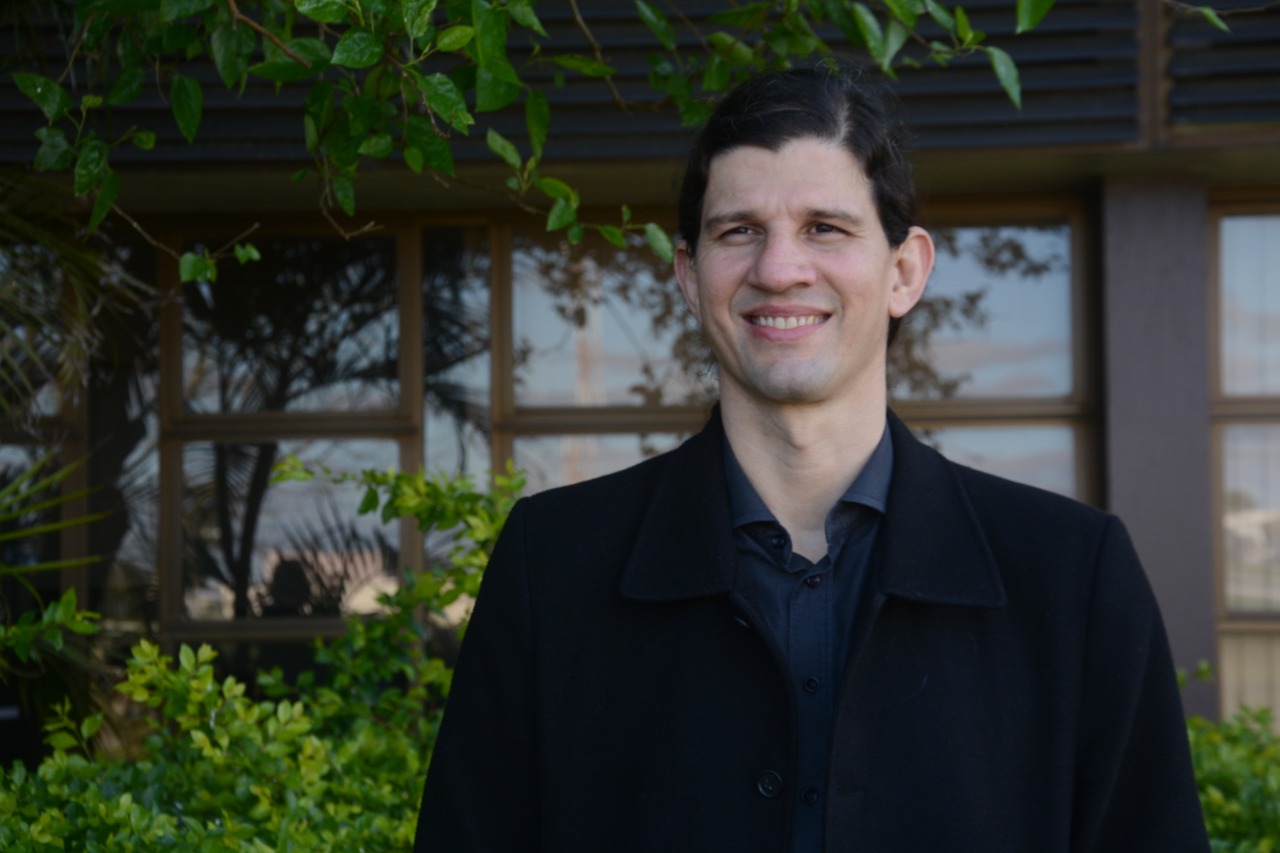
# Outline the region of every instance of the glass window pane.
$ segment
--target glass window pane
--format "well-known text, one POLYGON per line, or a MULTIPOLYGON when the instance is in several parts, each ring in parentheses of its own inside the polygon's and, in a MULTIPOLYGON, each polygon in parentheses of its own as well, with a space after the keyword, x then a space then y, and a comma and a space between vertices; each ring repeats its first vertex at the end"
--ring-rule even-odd
POLYGON ((1220 327, 1222 354, 1221 382, 1224 393, 1232 395, 1280 395, 1280 215, 1223 217, 1220 228, 1220 327))
POLYGON ((1254 708, 1268 707, 1280 710, 1280 634, 1247 634, 1225 633, 1220 636, 1220 678, 1223 714, 1232 714, 1242 706, 1254 708))
MULTIPOLYGON (((43 524, 60 521, 61 510, 56 506, 40 510, 39 504, 59 498, 61 491, 57 483, 26 495, 27 490, 57 472, 66 463, 55 454, 50 457, 51 447, 0 443, 0 491, 14 490, 0 496, 0 565, 21 568, 58 560, 60 556, 60 540, 57 532, 32 535, 22 533, 43 524)), ((34 572, 23 577, 35 584, 44 596, 58 589, 57 572, 34 572)))
POLYGON ((996 398, 1036 398, 1069 396, 1073 391, 1071 232, 1066 224, 1059 225, 943 228, 932 231, 937 247, 937 260, 922 302, 909 314, 890 353, 889 378, 891 394, 900 399, 996 398))
POLYGON ((513 252, 513 319, 516 403, 525 406, 674 405, 703 402, 715 395, 696 321, 685 305, 670 264, 661 260, 645 246, 643 237, 630 235, 626 249, 619 249, 594 234, 573 247, 562 235, 517 235, 513 252))
POLYGON ((952 427, 918 430, 922 438, 955 462, 1010 479, 1047 489, 1074 498, 1079 498, 1076 480, 1076 451, 1074 431, 1068 426, 1019 426, 1015 427, 952 427))
POLYGON ((255 239, 262 258, 243 265, 225 261, 219 265, 218 282, 199 281, 185 284, 183 341, 185 398, 190 409, 200 413, 280 411, 355 411, 392 408, 396 405, 399 338, 394 245, 392 238, 369 238, 349 241, 336 237, 255 239))
POLYGON ((427 470, 478 475, 490 468, 489 434, 490 426, 490 261, 488 248, 472 238, 471 233, 460 229, 431 229, 423 233, 423 324, 425 387, 425 454, 427 470))
POLYGON ((378 592, 387 588, 400 573, 397 524, 383 525, 376 515, 357 514, 363 490, 353 483, 332 483, 327 475, 304 482, 268 483, 273 464, 287 454, 294 454, 315 472, 323 466, 334 475, 396 466, 398 453, 393 442, 313 440, 260 444, 188 443, 183 452, 184 597, 187 616, 193 619, 224 619, 281 616, 335 616, 366 611, 378 592))
POLYGON ((528 477, 524 494, 532 494, 552 487, 574 483, 621 470, 650 457, 674 448, 689 436, 683 434, 661 433, 657 434, 597 434, 518 437, 514 444, 514 463, 528 477))
POLYGON ((1280 424, 1237 424, 1223 429, 1222 518, 1225 558, 1225 597, 1227 610, 1238 613, 1280 613, 1280 424))

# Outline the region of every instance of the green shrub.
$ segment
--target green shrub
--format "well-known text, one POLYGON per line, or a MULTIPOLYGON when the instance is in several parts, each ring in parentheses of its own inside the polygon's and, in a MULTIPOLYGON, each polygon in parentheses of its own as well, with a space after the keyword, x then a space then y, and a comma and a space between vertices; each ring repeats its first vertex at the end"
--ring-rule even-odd
POLYGON ((1245 709, 1218 724, 1199 717, 1190 718, 1188 727, 1202 806, 1215 853, 1272 853, 1280 850, 1280 742, 1269 709, 1245 709))
MULTIPOLYGON (((411 846, 425 772, 451 675, 444 663, 423 654, 424 613, 441 608, 473 589, 523 480, 508 471, 487 493, 476 492, 467 480, 366 473, 364 511, 416 518, 424 531, 437 530, 449 540, 449 554, 437 571, 406 578, 395 594, 381 598, 386 611, 373 619, 352 618, 343 637, 317 646, 316 663, 323 668, 323 681, 310 672, 288 685, 275 671, 258 677, 265 699, 251 699, 243 682, 215 677, 213 649, 182 647, 176 662, 145 640, 134 648, 119 689, 147 719, 149 734, 128 760, 92 756, 92 742, 103 722, 101 713, 78 721, 63 704, 46 727, 54 753, 32 774, 19 765, 0 773, 0 851, 329 851, 404 851, 411 846)), ((40 625, 66 621, 65 602, 40 625)))

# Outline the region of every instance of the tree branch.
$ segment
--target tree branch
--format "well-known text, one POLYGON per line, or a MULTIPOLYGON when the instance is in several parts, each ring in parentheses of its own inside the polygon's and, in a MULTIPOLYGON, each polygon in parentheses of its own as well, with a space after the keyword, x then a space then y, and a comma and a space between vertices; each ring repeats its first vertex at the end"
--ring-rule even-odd
POLYGON ((285 45, 280 38, 257 22, 242 13, 239 9, 236 0, 227 0, 227 7, 233 18, 233 26, 238 22, 243 22, 252 29, 270 41, 288 57, 308 69, 312 69, 312 63, 300 56, 285 45))
MULTIPOLYGON (((607 65, 604 60, 601 48, 591 32, 579 9, 577 0, 570 0, 570 6, 577 26, 587 40, 593 51, 596 61, 603 65, 607 65)), ((616 87, 611 77, 606 77, 605 82, 610 91, 615 103, 623 113, 629 113, 629 108, 616 87)))

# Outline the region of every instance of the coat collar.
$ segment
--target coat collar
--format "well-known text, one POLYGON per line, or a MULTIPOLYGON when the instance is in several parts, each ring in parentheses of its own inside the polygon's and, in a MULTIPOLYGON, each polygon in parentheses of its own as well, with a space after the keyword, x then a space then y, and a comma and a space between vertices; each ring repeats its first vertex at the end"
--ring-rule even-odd
MULTIPOLYGON (((1004 606, 1005 596, 997 565, 955 466, 915 439, 892 411, 888 416, 894 450, 894 466, 886 516, 877 547, 878 571, 872 586, 884 594, 929 603, 991 607, 1004 606)), ((717 406, 704 430, 671 453, 659 473, 620 584, 623 596, 639 600, 668 601, 727 593, 733 588, 735 555, 723 466, 723 427, 717 406)))

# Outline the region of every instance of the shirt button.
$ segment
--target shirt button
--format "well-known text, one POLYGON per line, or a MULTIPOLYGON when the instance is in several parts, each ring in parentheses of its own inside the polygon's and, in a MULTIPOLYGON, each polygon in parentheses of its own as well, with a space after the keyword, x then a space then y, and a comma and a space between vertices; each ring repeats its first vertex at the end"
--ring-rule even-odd
POLYGON ((782 778, 776 771, 768 770, 760 774, 757 781, 757 790, 763 797, 772 799, 777 797, 782 792, 782 778))
POLYGON ((819 795, 818 791, 812 788, 806 788, 802 794, 802 798, 805 803, 809 805, 815 805, 819 800, 819 795))
POLYGON ((805 680, 803 687, 809 693, 816 693, 820 688, 820 681, 815 677, 810 677, 805 680))
POLYGON ((822 583, 822 575, 815 574, 808 577, 805 580, 806 585, 811 588, 816 588, 822 583))
POLYGON ((775 548, 782 548, 786 543, 785 537, 781 535, 775 535, 770 538, 770 544, 775 548))

